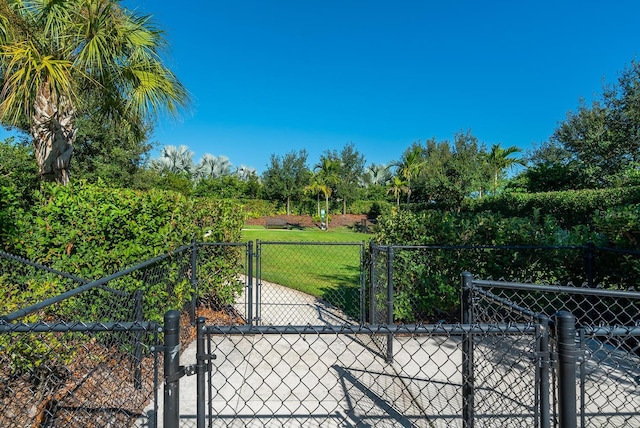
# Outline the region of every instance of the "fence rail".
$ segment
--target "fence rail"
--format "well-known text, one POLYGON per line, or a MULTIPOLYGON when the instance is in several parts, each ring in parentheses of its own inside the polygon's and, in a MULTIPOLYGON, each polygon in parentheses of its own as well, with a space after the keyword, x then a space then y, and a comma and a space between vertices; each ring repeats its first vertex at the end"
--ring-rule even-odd
POLYGON ((156 422, 170 428, 176 423, 217 426, 259 424, 300 426, 349 425, 481 426, 588 427, 640 426, 640 295, 632 267, 640 253, 583 246, 571 247, 456 247, 370 246, 368 250, 363 243, 294 243, 288 242, 194 243, 104 278, 86 279, 0 252, 0 285, 7 291, 0 315, 0 426, 155 426, 156 422), (233 310, 241 315, 246 325, 223 326, 209 325, 199 317, 203 308, 233 310), (198 396, 197 408, 185 410, 179 398, 191 372, 198 378, 187 396, 198 396), (276 286, 283 273, 291 286, 315 290, 312 296, 276 286), (188 336, 178 333, 196 324, 193 360, 187 350, 188 336), (313 321, 301 321, 303 308, 315 314, 313 321), (305 264, 315 265, 310 276, 304 277, 305 264))

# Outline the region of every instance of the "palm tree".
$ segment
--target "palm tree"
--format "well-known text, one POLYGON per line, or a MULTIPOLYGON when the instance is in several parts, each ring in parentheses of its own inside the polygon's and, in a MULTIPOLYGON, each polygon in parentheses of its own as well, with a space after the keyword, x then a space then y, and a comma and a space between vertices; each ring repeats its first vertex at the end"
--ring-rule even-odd
MULTIPOLYGON (((329 213, 329 200, 333 192, 333 188, 336 184, 339 178, 340 161, 332 159, 327 156, 322 156, 320 162, 313 168, 317 171, 318 189, 325 197, 325 211, 328 220, 329 213)), ((328 231, 328 221, 327 219, 326 223, 328 231)))
POLYGON ((497 194, 498 180, 505 170, 517 165, 525 165, 525 160, 518 158, 511 158, 510 156, 515 153, 520 153, 521 151, 518 147, 512 146, 505 149, 501 148, 499 143, 497 144, 493 144, 490 152, 485 157, 491 171, 493 183, 493 193, 497 194))
POLYGON ((365 171, 368 176, 370 184, 375 185, 385 185, 392 178, 389 170, 389 166, 382 164, 370 164, 365 171))
POLYGON ((47 180, 55 180, 64 184, 69 183, 69 170, 77 128, 77 118, 84 113, 83 99, 91 98, 101 100, 100 109, 106 119, 115 118, 127 121, 135 127, 141 140, 145 137, 145 125, 152 121, 161 109, 174 115, 187 101, 188 97, 185 89, 169 69, 161 61, 160 50, 166 45, 161 32, 152 25, 149 17, 134 14, 113 0, 71 0, 61 1, 7 0, 0 7, 0 92, 0 119, 5 125, 27 127, 31 134, 40 177, 47 180))
POLYGON ((387 193, 392 193, 396 199, 397 204, 398 208, 400 204, 400 197, 403 192, 409 193, 410 191, 408 186, 407 181, 403 180, 398 176, 394 176, 388 184, 387 193))
POLYGON ((160 159, 151 160, 151 168, 155 169, 161 172, 167 172, 175 174, 183 174, 191 177, 194 172, 194 167, 193 160, 194 152, 184 145, 178 147, 169 145, 163 148, 160 159))
POLYGON ((254 175, 258 176, 257 175, 255 168, 248 167, 245 165, 241 165, 241 166, 236 168, 235 174, 238 179, 242 181, 249 181, 250 177, 254 175))
POLYGON ((414 144, 414 146, 404 154, 403 159, 399 162, 392 163, 392 166, 396 166, 397 170, 397 174, 405 179, 408 187, 407 194, 407 205, 409 204, 411 192, 411 180, 417 176, 425 163, 423 156, 424 151, 422 147, 414 144))
POLYGON ((216 156, 207 153, 203 155, 196 169, 198 178, 217 178, 232 174, 231 173, 231 162, 225 155, 216 156))
POLYGON ((304 192, 307 193, 315 194, 317 197, 317 215, 319 218, 321 214, 320 211, 320 203, 319 196, 321 192, 321 185, 316 176, 315 175, 312 179, 311 183, 304 188, 304 192))

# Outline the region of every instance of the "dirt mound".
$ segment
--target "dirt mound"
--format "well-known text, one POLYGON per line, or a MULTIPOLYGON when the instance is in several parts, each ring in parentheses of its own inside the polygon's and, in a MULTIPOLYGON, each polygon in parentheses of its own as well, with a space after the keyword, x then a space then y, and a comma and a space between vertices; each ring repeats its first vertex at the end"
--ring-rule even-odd
MULTIPOLYGON (((259 225, 266 226, 267 220, 270 219, 280 219, 295 227, 320 227, 319 222, 314 222, 311 216, 291 215, 278 215, 270 217, 261 217, 247 220, 247 225, 259 225)), ((348 214, 344 215, 332 215, 329 227, 352 226, 360 222, 368 217, 365 215, 361 215, 348 214)))

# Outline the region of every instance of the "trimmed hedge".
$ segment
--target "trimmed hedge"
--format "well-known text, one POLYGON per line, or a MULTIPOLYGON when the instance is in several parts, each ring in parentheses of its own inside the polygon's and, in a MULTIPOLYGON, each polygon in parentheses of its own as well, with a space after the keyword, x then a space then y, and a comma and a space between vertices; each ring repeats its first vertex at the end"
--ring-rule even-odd
POLYGON ((556 283, 583 282, 585 278, 583 250, 577 249, 476 248, 480 246, 578 246, 590 241, 600 243, 598 235, 582 227, 575 227, 570 230, 563 229, 552 216, 533 215, 529 218, 506 217, 493 213, 456 213, 431 210, 418 213, 403 211, 379 218, 374 242, 383 245, 425 246, 445 246, 450 248, 409 248, 396 250, 394 259, 395 319, 404 322, 411 322, 456 317, 459 303, 460 276, 463 271, 469 271, 481 278, 503 279, 511 281, 556 283))
POLYGON ((474 213, 489 211, 500 214, 506 217, 530 217, 536 209, 541 216, 552 215, 562 227, 569 228, 578 225, 588 225, 592 223, 594 214, 598 211, 605 211, 611 208, 640 203, 640 186, 587 190, 578 190, 529 194, 509 193, 504 193, 494 197, 486 197, 478 199, 467 199, 463 204, 462 211, 474 213))
MULTIPOLYGON (((115 189, 79 182, 68 186, 46 185, 36 195, 36 203, 30 212, 17 221, 20 232, 13 248, 28 259, 89 280, 101 278, 188 244, 193 240, 213 242, 239 242, 245 213, 237 203, 224 200, 190 199, 176 192, 152 190, 147 192, 124 189, 115 189)), ((180 309, 191 297, 191 288, 183 275, 173 278, 162 278, 152 284, 145 278, 137 279, 130 277, 117 287, 126 292, 143 291, 145 319, 160 320, 167 309, 180 309), (169 287, 166 281, 173 281, 169 287)), ((198 271, 199 278, 216 277, 202 281, 201 293, 214 294, 213 299, 220 304, 230 303, 234 293, 225 289, 225 283, 230 287, 238 287, 232 282, 228 282, 240 263, 239 259, 219 256, 207 262, 198 271)), ((96 316, 103 310, 99 301, 90 303, 91 308, 73 308, 78 313, 89 318, 96 316)), ((176 266, 163 266, 164 272, 176 272, 176 266)), ((185 262, 176 260, 173 264, 185 262)))

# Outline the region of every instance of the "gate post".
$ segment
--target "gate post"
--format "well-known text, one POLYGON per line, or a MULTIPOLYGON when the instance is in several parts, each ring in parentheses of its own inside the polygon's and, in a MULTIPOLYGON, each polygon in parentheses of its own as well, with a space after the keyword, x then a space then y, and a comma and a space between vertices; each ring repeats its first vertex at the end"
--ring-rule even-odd
MULTIPOLYGON (((475 415, 474 390, 474 336, 468 332, 462 335, 462 396, 463 428, 473 428, 475 415)), ((467 272, 463 272, 462 277, 462 297, 461 301, 462 313, 462 325, 468 327, 474 322, 473 317, 473 306, 472 293, 473 277, 471 273, 467 272)))
POLYGON ((197 333, 196 350, 196 355, 197 363, 196 367, 197 383, 196 399, 197 403, 197 428, 205 428, 206 418, 206 412, 205 403, 206 399, 205 392, 205 385, 206 381, 205 374, 207 371, 208 356, 206 355, 205 344, 205 325, 206 319, 203 317, 199 317, 196 322, 197 333))
MULTIPOLYGON (((394 250, 392 246, 389 246, 387 253, 387 281, 388 285, 387 294, 387 323, 390 329, 394 322, 394 292, 393 269, 394 250)), ((393 363, 393 333, 387 333, 387 363, 393 363)))
POLYGON ((191 275, 190 279, 192 296, 191 302, 190 315, 190 321, 193 326, 195 322, 195 314, 198 296, 197 273, 197 243, 194 236, 192 240, 191 251, 190 263, 191 267, 191 275))
POLYGON ((575 341, 576 337, 575 316, 569 312, 565 311, 560 311, 555 315, 558 356, 558 402, 559 424, 560 428, 577 428, 577 414, 576 403, 577 399, 576 390, 576 373, 577 353, 575 341))
POLYGON ((179 381, 180 377, 179 354, 180 349, 179 336, 180 324, 179 326, 180 314, 178 311, 172 310, 166 313, 164 317, 164 375, 165 380, 164 393, 164 405, 163 424, 164 428, 178 428, 179 424, 179 381))
POLYGON ((377 246, 371 240, 369 244, 370 248, 370 277, 369 300, 369 324, 376 324, 376 318, 375 314, 376 310, 376 294, 375 296, 376 283, 375 270, 376 266, 377 246))
POLYGON ((247 315, 247 320, 249 325, 253 325, 253 241, 249 241, 247 246, 248 274, 248 281, 246 293, 247 315))
POLYGON ((549 319, 545 316, 540 316, 537 320, 538 324, 537 329, 537 350, 539 357, 539 363, 536 367, 536 372, 539 378, 539 388, 538 392, 539 400, 539 414, 540 420, 539 424, 540 428, 550 428, 551 421, 550 408, 550 360, 549 337, 549 328, 550 324, 549 319))
POLYGON ((254 320, 254 325, 259 325, 261 317, 261 296, 262 268, 261 253, 262 251, 261 242, 258 238, 256 241, 256 251, 255 255, 256 259, 256 273, 255 294, 255 298, 254 303, 255 307, 254 320))

